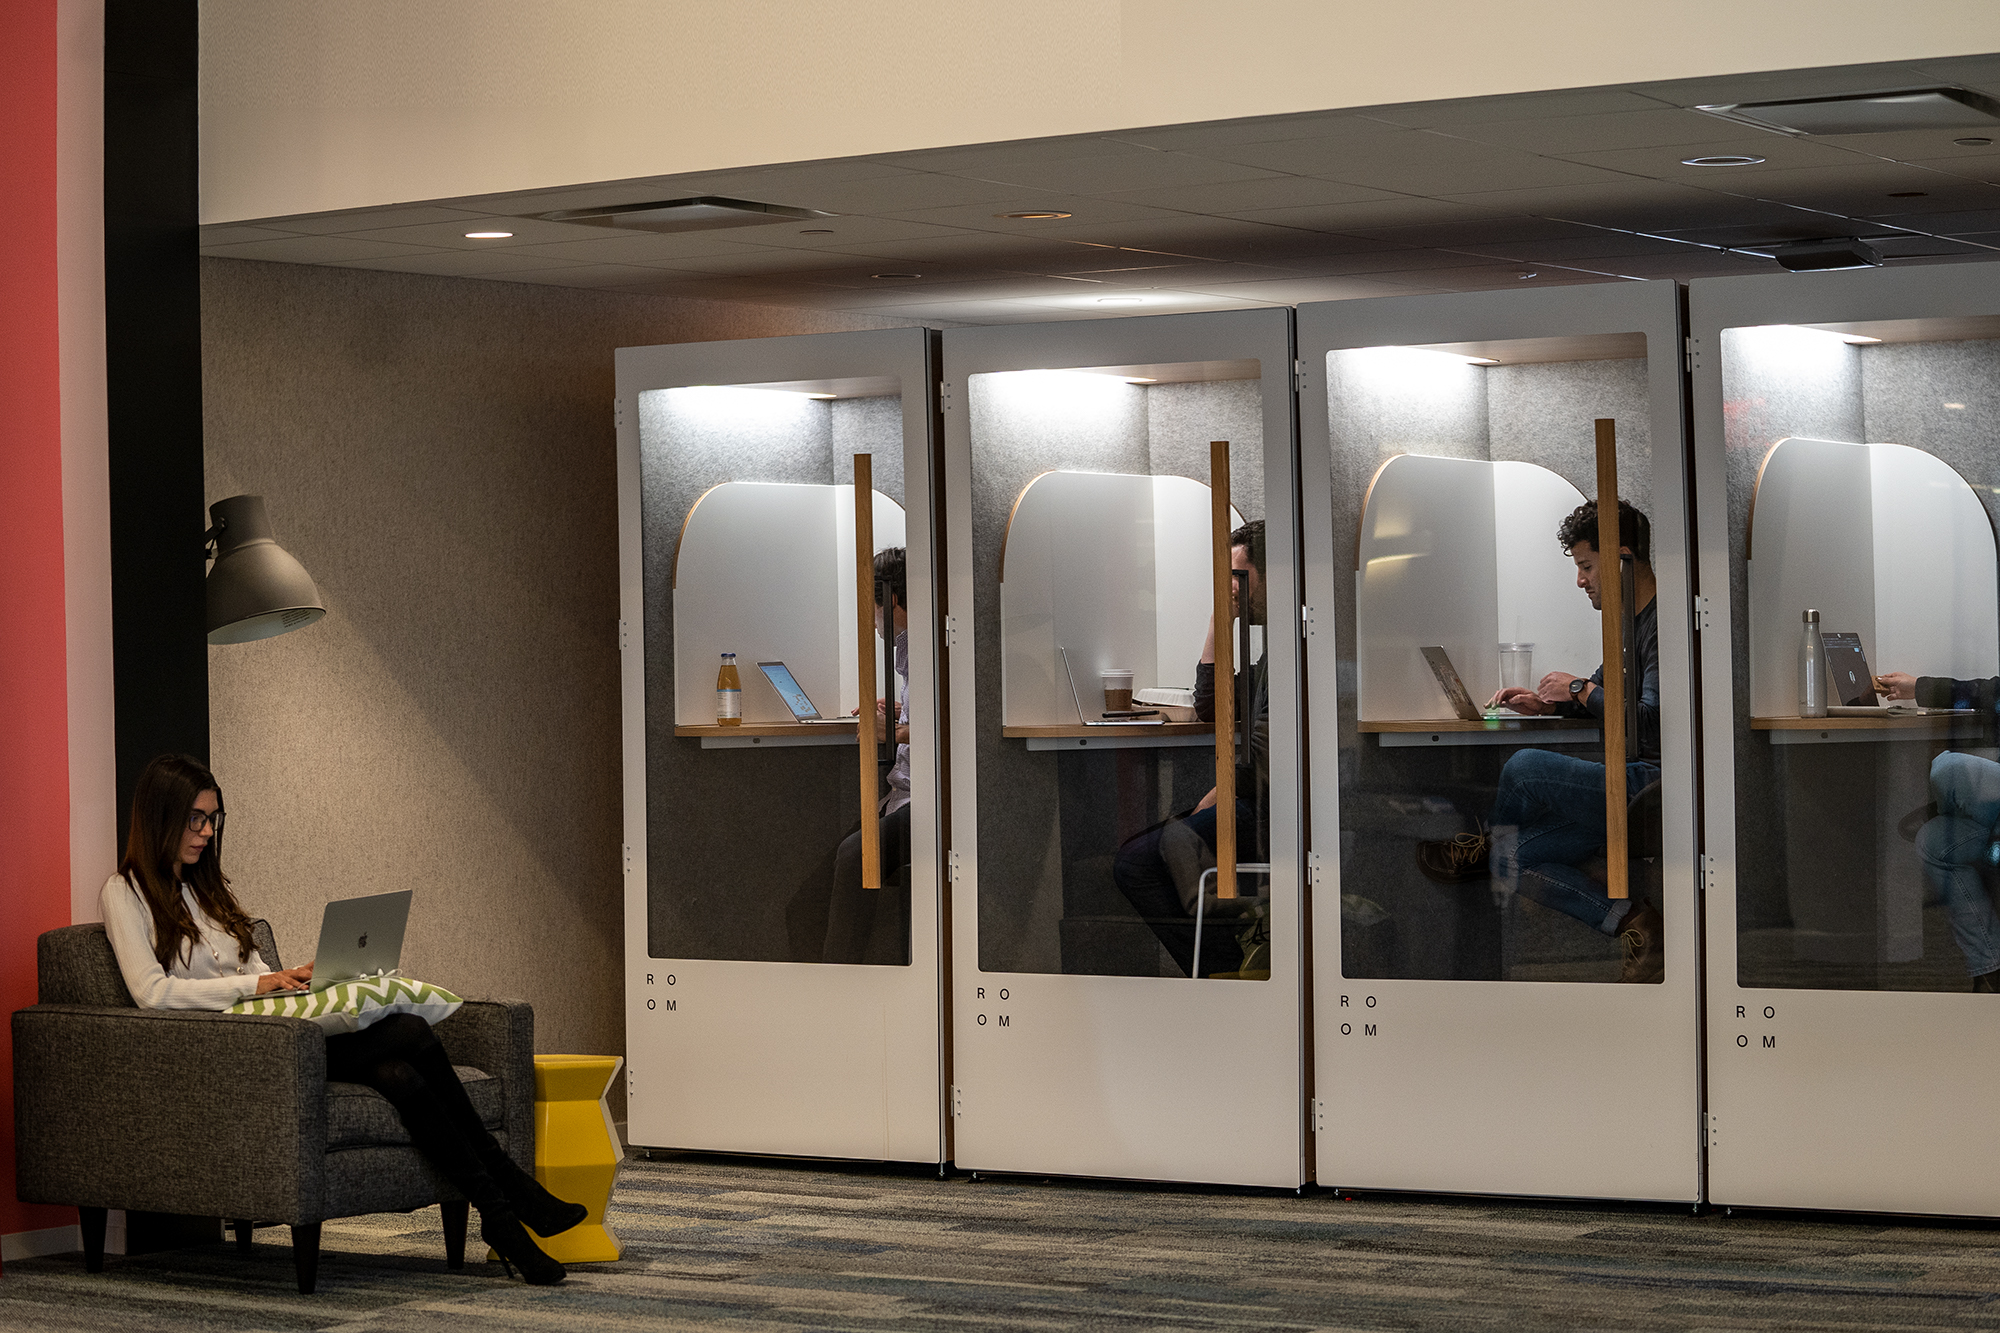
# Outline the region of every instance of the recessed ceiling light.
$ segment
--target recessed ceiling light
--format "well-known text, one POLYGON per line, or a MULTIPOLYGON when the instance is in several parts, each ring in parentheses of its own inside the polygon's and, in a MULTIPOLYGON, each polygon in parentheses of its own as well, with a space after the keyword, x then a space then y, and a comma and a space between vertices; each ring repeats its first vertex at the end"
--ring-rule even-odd
POLYGON ((921 273, 907 272, 884 272, 871 274, 871 278, 878 280, 914 280, 922 277, 921 273))
POLYGON ((1522 271, 1517 273, 1517 279, 1522 280, 1532 279, 1539 275, 1535 271, 1522 271))
POLYGON ((1954 402, 1947 402, 1942 405, 1947 409, 1952 410, 1965 410, 1965 404, 1954 402))
POLYGON ((1144 298, 1136 296, 1115 296, 1111 297, 1098 298, 1096 303, 1110 305, 1135 305, 1144 303, 1144 298))
POLYGON ((1000 214, 995 216, 1003 219, 1022 220, 1054 220, 1070 218, 1074 215, 1069 212, 1047 210, 1049 211, 1026 211, 1000 214))
POLYGON ((473 231, 464 234, 467 239, 487 240, 492 239, 504 239, 512 237, 514 233, 507 231, 473 231))
POLYGON ((1981 147, 1991 145, 1993 141, 1990 137, 1971 136, 1954 139, 1953 143, 1957 146, 1968 147, 1981 147))
POLYGON ((1157 383, 1158 379, 1143 377, 1129 377, 1125 380, 1128 384, 1139 385, 1157 383))
POLYGON ((1683 159, 1681 164, 1685 166, 1698 167, 1729 167, 1753 165, 1763 163, 1766 159, 1762 157, 1747 155, 1716 155, 1694 157, 1683 159))

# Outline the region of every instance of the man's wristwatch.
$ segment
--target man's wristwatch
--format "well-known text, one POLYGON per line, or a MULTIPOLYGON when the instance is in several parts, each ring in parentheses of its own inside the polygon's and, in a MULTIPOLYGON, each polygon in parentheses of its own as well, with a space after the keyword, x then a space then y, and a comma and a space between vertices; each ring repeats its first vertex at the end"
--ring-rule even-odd
POLYGON ((1592 682, 1582 678, 1576 678, 1570 683, 1569 690, 1573 702, 1581 703, 1584 695, 1592 682))

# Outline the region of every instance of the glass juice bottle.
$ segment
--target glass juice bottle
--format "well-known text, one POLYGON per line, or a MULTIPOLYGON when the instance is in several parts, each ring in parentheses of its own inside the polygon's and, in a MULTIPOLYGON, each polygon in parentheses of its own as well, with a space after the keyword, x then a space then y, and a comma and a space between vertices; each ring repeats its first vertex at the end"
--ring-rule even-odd
POLYGON ((717 726, 733 727, 742 725, 742 694, 735 653, 723 653, 716 686, 717 704, 717 726))

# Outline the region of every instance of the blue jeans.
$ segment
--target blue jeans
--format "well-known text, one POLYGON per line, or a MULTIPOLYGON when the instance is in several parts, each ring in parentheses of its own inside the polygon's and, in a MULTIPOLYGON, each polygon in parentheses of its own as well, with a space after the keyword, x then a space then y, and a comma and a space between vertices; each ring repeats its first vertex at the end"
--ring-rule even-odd
POLYGON ((1956 942, 1964 955, 1969 975, 1978 976, 2000 969, 2000 923, 1980 872, 1996 820, 2000 818, 2000 764, 1971 755, 1949 752, 1938 755, 1930 770, 1931 793, 1940 813, 1921 828, 1915 843, 1929 881, 1945 905, 1956 942))
MULTIPOLYGON (((1518 885, 1518 891, 1544 906, 1565 913, 1605 933, 1615 935, 1634 900, 1610 900, 1606 888, 1577 868, 1606 845, 1606 765, 1540 749, 1517 750, 1504 765, 1490 821, 1494 837, 1493 875, 1518 885)), ((1627 764, 1627 791, 1633 795, 1659 778, 1659 765, 1636 760, 1627 764)))

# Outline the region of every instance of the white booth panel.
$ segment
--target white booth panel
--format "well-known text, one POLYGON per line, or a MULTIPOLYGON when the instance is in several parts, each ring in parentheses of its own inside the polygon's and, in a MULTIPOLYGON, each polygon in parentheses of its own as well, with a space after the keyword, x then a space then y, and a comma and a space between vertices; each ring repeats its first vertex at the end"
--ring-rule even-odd
POLYGON ((634 1146, 926 1162, 946 1159, 942 1074, 939 641, 931 510, 935 335, 913 329, 620 350, 617 361, 625 804, 628 1135, 634 1146), (877 806, 894 746, 864 779, 853 724, 798 725, 757 668, 758 661, 784 660, 823 715, 844 715, 859 705, 853 456, 870 455, 875 549, 906 548, 909 798, 901 842, 886 833, 883 888, 863 889, 856 850, 862 808, 877 806), (743 726, 717 727, 715 685, 720 653, 736 652, 744 699, 743 726))
POLYGON ((1664 281, 1525 292, 1333 302, 1299 308, 1310 754, 1316 1175, 1320 1183, 1345 1187, 1694 1201, 1700 1196, 1698 978, 1692 659, 1678 290, 1664 281), (1588 678, 1604 659, 1601 618, 1578 578, 1573 514, 1596 491, 1595 421, 1616 422, 1618 495, 1648 517, 1654 592, 1641 618, 1657 625, 1657 662, 1641 661, 1630 686, 1643 703, 1630 757, 1629 899, 1611 900, 1606 889, 1602 733, 1596 716, 1458 719, 1419 650, 1443 646, 1477 705, 1500 686, 1500 644, 1532 644, 1531 683, 1554 671, 1588 678), (1620 938, 1637 921, 1653 946, 1632 950, 1620 938))
POLYGON ((2000 422, 2000 264, 1694 282, 1689 290, 1702 586, 1711 591, 1703 666, 1709 907, 1707 915, 1707 1142, 1710 1199, 1722 1204, 2000 1216, 2000 1166, 1968 1147, 1985 1128, 1980 1109, 2000 1096, 2000 1033, 1981 977, 2000 967, 1983 791, 2000 790, 1993 707, 2000 634, 1993 520, 2000 498, 1994 441, 2000 422), (1872 672, 1921 676, 1919 702, 1968 710, 1948 715, 1799 717, 1797 658, 1803 609, 1820 609, 1822 629, 1860 634, 1872 672))
POLYGON ((946 331, 943 340, 952 653, 953 1160, 969 1170, 1297 1186, 1303 1176, 1297 638, 1268 629, 1295 621, 1290 312, 1262 311, 946 331), (1250 664, 1239 680, 1250 735, 1239 770, 1238 830, 1241 896, 1221 899, 1203 869, 1214 864, 1214 813, 1196 809, 1215 782, 1215 729, 1199 720, 1099 727, 1103 669, 1131 668, 1135 687, 1194 688, 1215 602, 1209 443, 1228 440, 1232 531, 1264 532, 1264 562, 1239 631, 1250 664))

